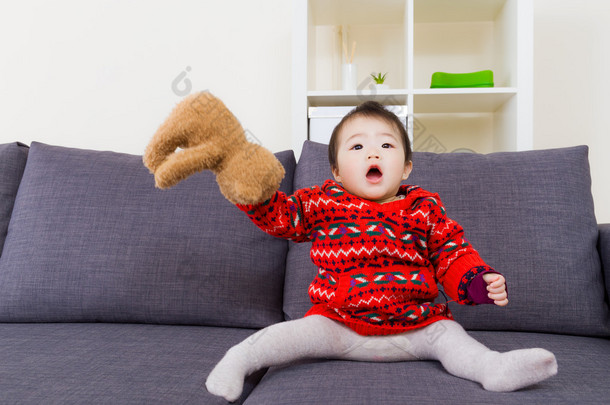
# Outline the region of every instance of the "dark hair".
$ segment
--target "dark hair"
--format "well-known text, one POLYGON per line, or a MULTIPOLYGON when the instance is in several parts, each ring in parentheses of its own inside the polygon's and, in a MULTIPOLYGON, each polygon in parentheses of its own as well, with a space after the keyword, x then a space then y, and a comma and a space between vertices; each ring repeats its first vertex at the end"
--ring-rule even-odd
POLYGON ((397 116, 379 103, 374 101, 367 101, 354 108, 347 114, 341 120, 334 129, 332 133, 328 148, 328 156, 331 169, 336 169, 337 165, 337 151, 339 134, 345 123, 358 116, 371 117, 378 118, 385 121, 396 129, 400 135, 404 150, 405 156, 405 162, 410 162, 412 153, 407 131, 405 127, 397 116))

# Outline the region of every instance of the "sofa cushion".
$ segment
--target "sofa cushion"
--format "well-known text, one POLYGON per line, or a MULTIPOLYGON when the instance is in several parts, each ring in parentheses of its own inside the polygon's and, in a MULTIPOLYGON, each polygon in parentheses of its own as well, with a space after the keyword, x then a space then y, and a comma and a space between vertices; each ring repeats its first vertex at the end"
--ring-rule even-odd
MULTIPOLYGON (((266 235, 253 225, 246 216, 223 198, 212 174, 206 171, 193 176, 169 190, 155 190, 153 177, 144 167, 140 156, 65 148, 33 143, 9 227, 4 253, 0 259, 0 321, 21 322, 91 321, 213 325, 218 326, 261 327, 283 320, 282 299, 287 242, 266 235)), ((291 191, 294 162, 292 151, 277 154, 287 173, 281 188, 287 192, 291 191)))
MULTIPOLYGON (((413 153, 414 169, 407 182, 439 193, 449 216, 463 225, 467 237, 487 262, 507 277, 510 304, 505 309, 491 305, 469 306, 449 304, 457 320, 468 329, 537 331, 594 335, 609 335, 608 307, 604 301, 604 283, 596 245, 598 232, 593 208, 587 146, 560 149, 487 154, 455 154, 413 153)), ((290 246, 286 274, 285 311, 289 319, 301 317, 311 307, 306 289, 317 271, 309 261, 309 245, 290 246)), ((319 184, 331 175, 328 165, 326 145, 306 142, 295 175, 294 189, 319 184)))
MULTIPOLYGON (((48 324, 0 324, 0 390, 3 404, 227 404, 225 400, 208 393, 204 385, 207 375, 228 349, 248 337, 255 331, 248 329, 166 325, 65 323, 48 324)), ((246 379, 242 397, 236 403, 241 404, 262 376, 265 371, 254 374, 246 379)))
POLYGON ((18 143, 0 144, 0 254, 3 247, 14 203, 26 162, 28 153, 28 146, 18 143))
POLYGON ((409 404, 567 404, 606 404, 610 395, 610 386, 607 382, 607 372, 610 359, 610 339, 521 332, 479 332, 471 332, 473 337, 493 350, 504 351, 540 346, 556 354, 559 370, 556 376, 520 391, 505 393, 486 391, 477 383, 450 375, 438 361, 419 361, 386 363, 316 360, 300 361, 286 367, 270 369, 246 400, 245 405, 281 404, 286 405, 335 404, 365 405, 372 404, 396 405, 409 404))

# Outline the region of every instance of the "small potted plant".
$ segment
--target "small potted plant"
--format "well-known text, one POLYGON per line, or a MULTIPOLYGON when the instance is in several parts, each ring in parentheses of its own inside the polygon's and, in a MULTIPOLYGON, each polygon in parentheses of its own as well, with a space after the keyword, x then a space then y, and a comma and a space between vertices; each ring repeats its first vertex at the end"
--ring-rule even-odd
POLYGON ((378 90, 384 90, 389 88, 388 84, 384 84, 387 73, 387 72, 382 75, 382 73, 381 72, 376 75, 372 72, 371 76, 375 82, 375 88, 378 90))

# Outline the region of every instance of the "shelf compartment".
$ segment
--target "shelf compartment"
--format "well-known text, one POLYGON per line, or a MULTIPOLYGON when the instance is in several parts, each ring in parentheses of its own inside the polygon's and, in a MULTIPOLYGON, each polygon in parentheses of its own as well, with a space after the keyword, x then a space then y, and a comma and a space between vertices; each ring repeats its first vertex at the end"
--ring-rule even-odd
POLYGON ((430 87, 430 78, 434 72, 467 73, 489 69, 493 71, 495 84, 499 87, 518 87, 517 78, 517 50, 516 41, 518 30, 517 16, 518 12, 516 0, 414 0, 414 52, 413 56, 414 88, 430 87))
POLYGON ((465 0, 461 1, 449 0, 415 0, 414 7, 415 13, 418 22, 469 22, 494 20, 501 11, 505 4, 506 0, 465 0))
POLYGON ((356 43, 353 61, 358 70, 357 81, 359 89, 373 83, 370 73, 388 73, 386 84, 393 88, 407 87, 406 77, 407 61, 407 28, 405 22, 407 0, 382 0, 372 3, 368 0, 309 0, 308 5, 307 38, 307 91, 328 91, 341 89, 341 66, 346 60, 342 44, 346 45, 349 61, 352 56, 352 45, 356 43))

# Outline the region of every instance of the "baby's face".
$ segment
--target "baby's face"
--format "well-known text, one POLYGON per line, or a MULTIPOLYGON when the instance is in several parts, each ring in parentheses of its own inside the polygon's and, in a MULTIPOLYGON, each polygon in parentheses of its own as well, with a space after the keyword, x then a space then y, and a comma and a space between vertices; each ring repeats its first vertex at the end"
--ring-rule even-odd
POLYGON ((405 162, 404 150, 400 135, 389 123, 377 118, 356 116, 344 124, 339 134, 337 149, 337 168, 332 170, 334 177, 350 193, 378 203, 392 201, 396 195, 400 186, 400 182, 409 176, 412 166, 412 162, 405 162))

